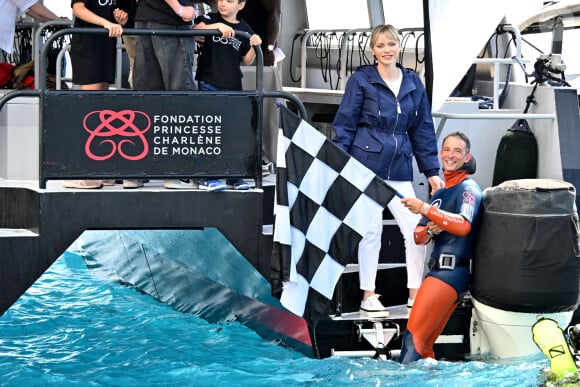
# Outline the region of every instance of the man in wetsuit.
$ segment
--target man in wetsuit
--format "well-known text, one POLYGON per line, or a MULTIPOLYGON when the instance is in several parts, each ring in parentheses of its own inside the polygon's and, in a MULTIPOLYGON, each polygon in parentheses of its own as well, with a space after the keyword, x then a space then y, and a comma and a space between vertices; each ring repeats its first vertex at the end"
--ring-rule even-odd
POLYGON ((402 203, 412 212, 424 215, 415 230, 414 236, 416 244, 426 244, 433 240, 434 246, 429 265, 430 270, 420 288, 414 303, 403 339, 400 362, 404 364, 424 358, 434 358, 433 344, 443 330, 459 301, 469 288, 470 270, 470 261, 477 223, 481 210, 482 192, 477 183, 467 175, 475 173, 475 163, 470 152, 470 141, 463 132, 454 132, 445 137, 440 152, 440 157, 444 172, 445 188, 440 189, 433 195, 429 205, 417 198, 403 198, 402 203))

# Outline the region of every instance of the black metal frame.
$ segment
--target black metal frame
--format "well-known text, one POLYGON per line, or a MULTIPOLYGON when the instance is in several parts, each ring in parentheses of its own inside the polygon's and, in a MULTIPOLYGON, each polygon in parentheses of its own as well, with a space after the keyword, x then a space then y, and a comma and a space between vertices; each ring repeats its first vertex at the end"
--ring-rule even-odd
MULTIPOLYGON (((19 90, 7 94, 0 99, 0 109, 10 100, 17 97, 27 97, 34 96, 40 98, 40 121, 44 127, 46 115, 45 106, 51 104, 52 99, 68 95, 85 95, 90 99, 106 92, 107 98, 123 98, 141 96, 149 96, 186 95, 196 99, 209 96, 238 97, 247 97, 252 101, 253 115, 257 119, 255 132, 256 154, 253 158, 255 165, 251 168, 250 173, 234 177, 251 177, 255 179, 257 188, 262 188, 261 162, 262 158, 263 118, 263 110, 264 98, 281 98, 292 102, 302 118, 307 118, 306 109, 302 103, 295 95, 281 91, 264 91, 263 68, 263 54, 260 46, 255 46, 256 56, 256 91, 233 91, 211 92, 187 91, 119 91, 93 92, 85 91, 81 94, 78 90, 46 90, 46 75, 47 53, 53 41, 64 35, 79 33, 98 35, 106 35, 108 31, 101 28, 67 28, 55 32, 50 36, 42 47, 39 59, 38 90, 19 90)), ((190 173, 160 175, 143 172, 127 173, 123 175, 96 173, 89 176, 74 176, 69 173, 61 174, 47 171, 47 161, 45 155, 43 136, 47 128, 41 128, 39 145, 40 165, 39 188, 46 188, 46 181, 50 179, 91 177, 92 178, 157 178, 170 177, 174 178, 201 177, 221 177, 210 171, 189 171, 190 173)), ((219 31, 209 30, 185 30, 181 31, 167 30, 127 29, 123 31, 127 35, 151 35, 184 36, 220 36, 219 31)), ((251 35, 246 32, 236 31, 237 36, 249 39, 251 35)))

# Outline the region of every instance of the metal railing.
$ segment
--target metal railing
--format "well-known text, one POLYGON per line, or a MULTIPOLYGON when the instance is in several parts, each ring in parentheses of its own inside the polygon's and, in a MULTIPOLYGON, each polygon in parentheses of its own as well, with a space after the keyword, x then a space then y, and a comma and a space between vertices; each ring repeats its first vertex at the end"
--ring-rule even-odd
MULTIPOLYGON (((260 46, 254 46, 256 54, 256 87, 254 91, 230 91, 214 92, 215 96, 248 97, 257 102, 252 105, 257 119, 255 130, 256 134, 256 159, 260 164, 256 169, 256 175, 252 176, 256 181, 256 186, 261 188, 262 180, 262 173, 261 168, 263 139, 263 104, 264 98, 278 98, 290 101, 295 107, 302 118, 307 118, 306 109, 300 100, 292 94, 281 91, 268 91, 264 89, 264 75, 263 54, 260 46)), ((41 123, 43 122, 44 106, 49 98, 57 98, 61 95, 66 96, 92 93, 78 90, 68 91, 58 91, 47 90, 46 73, 47 55, 53 41, 63 36, 77 33, 81 34, 104 35, 108 34, 108 30, 101 28, 66 28, 53 33, 42 47, 38 56, 38 88, 34 90, 18 90, 5 94, 0 100, 0 111, 8 101, 18 97, 27 97, 34 96, 40 98, 41 123)), ((123 31, 127 35, 185 36, 222 36, 218 30, 186 30, 180 31, 168 30, 127 29, 123 31)), ((207 96, 211 92, 187 91, 137 91, 128 90, 124 91, 106 91, 102 93, 111 93, 111 97, 119 95, 120 99, 135 93, 141 95, 178 95, 207 96)), ((40 161, 41 165, 40 188, 45 188, 47 179, 55 176, 54 172, 48 175, 44 175, 43 168, 45 164, 42 132, 47 130, 41 126, 40 131, 40 161)), ((236 31, 236 35, 249 40, 250 36, 247 32, 236 31)), ((149 175, 145 172, 142 177, 160 178, 166 176, 154 175, 149 175)), ((132 178, 129 176, 118 176, 118 178, 132 178)), ((171 177, 180 177, 171 174, 171 177)))
MULTIPOLYGON (((73 20, 68 20, 60 19, 58 20, 53 20, 42 23, 37 26, 34 33, 33 50, 34 69, 35 79, 35 89, 39 88, 38 80, 40 73, 40 66, 39 59, 44 45, 43 42, 43 38, 42 34, 45 29, 55 26, 72 26, 73 20)), ((57 65, 56 69, 57 83, 57 87, 60 88, 62 65, 62 59, 66 51, 63 46, 57 56, 57 65)))
POLYGON ((512 119, 547 120, 556 120, 556 113, 498 113, 494 112, 486 113, 453 113, 435 112, 431 114, 435 118, 441 118, 436 130, 436 137, 438 140, 448 119, 479 119, 488 120, 493 119, 497 120, 512 119))

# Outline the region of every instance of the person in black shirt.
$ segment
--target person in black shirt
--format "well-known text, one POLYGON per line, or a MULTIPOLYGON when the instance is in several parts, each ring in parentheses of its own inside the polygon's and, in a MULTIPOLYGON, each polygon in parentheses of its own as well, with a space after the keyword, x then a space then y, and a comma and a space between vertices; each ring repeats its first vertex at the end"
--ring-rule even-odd
MULTIPOLYGON (((191 36, 153 35, 138 35, 136 39, 135 57, 132 80, 134 90, 157 90, 161 91, 174 90, 194 90, 193 70, 194 40, 191 36)), ((135 16, 135 29, 171 30, 190 30, 192 26, 192 21, 195 17, 195 11, 191 0, 139 0, 135 16)), ((163 186, 168 189, 191 189, 192 185, 178 179, 166 179, 163 186)), ((197 187, 197 183, 193 183, 193 188, 197 187)))
MULTIPOLYGON (((74 27, 88 28, 103 27, 108 30, 108 35, 74 34, 71 39, 71 48, 70 53, 73 70, 73 83, 80 85, 81 90, 108 90, 110 84, 114 82, 115 74, 116 44, 116 38, 123 34, 123 26, 127 20, 127 13, 108 2, 103 2, 96 0, 72 0, 71 6, 75 17, 74 27)), ((111 185, 115 182, 98 180, 64 180, 62 184, 64 188, 91 189, 101 188, 104 184, 111 185)))
MULTIPOLYGON (((193 39, 189 37, 153 35, 137 35, 133 81, 133 89, 138 90, 190 90, 194 89, 193 72, 193 56, 194 52, 193 39)), ((195 15, 195 10, 190 1, 188 5, 185 0, 139 0, 135 16, 135 29, 191 30, 191 23, 195 15)))
MULTIPOLYGON (((254 34, 250 26, 243 20, 237 19, 237 14, 245 6, 245 0, 217 0, 217 7, 220 13, 210 13, 196 19, 194 25, 194 29, 219 30, 222 36, 207 36, 203 41, 197 65, 196 79, 199 84, 199 89, 204 91, 227 90, 242 90, 242 73, 240 67, 241 63, 248 65, 254 61, 256 55, 253 47, 262 44, 260 36, 254 34), (247 32, 252 36, 249 40, 235 35, 235 30, 247 32)), ((247 190, 250 186, 242 179, 236 178, 227 180, 225 185, 218 180, 207 180, 199 182, 199 187, 211 190, 219 190, 224 189, 228 186, 238 190, 247 190)))
POLYGON ((199 83, 200 90, 242 90, 240 63, 248 65, 254 61, 256 55, 252 46, 261 44, 261 39, 244 20, 237 20, 237 12, 244 7, 245 0, 217 0, 220 13, 209 13, 195 20, 194 29, 218 30, 222 33, 221 37, 217 36, 206 37, 203 42, 197 65, 196 79, 199 83), (252 36, 249 40, 235 36, 234 30, 247 32, 252 36))
POLYGON ((110 39, 121 36, 123 32, 123 26, 127 22, 128 13, 106 2, 103 6, 103 2, 95 0, 72 0, 72 7, 75 18, 74 27, 105 27, 109 32, 108 37, 103 35, 79 34, 73 34, 71 41, 71 59, 73 67, 73 83, 80 85, 82 90, 107 90, 110 83, 114 82, 115 73, 116 39, 110 39))

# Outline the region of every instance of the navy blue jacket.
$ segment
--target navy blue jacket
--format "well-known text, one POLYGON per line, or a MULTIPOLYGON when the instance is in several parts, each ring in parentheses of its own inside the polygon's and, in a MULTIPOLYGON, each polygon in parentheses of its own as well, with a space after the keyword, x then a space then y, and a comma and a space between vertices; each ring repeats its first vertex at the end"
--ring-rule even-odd
POLYGON ((440 166, 434 127, 429 104, 424 86, 414 71, 397 64, 403 74, 402 84, 397 98, 380 76, 375 65, 360 66, 350 77, 333 123, 336 134, 333 142, 350 154, 382 178, 399 181, 412 181, 413 177, 412 158, 415 156, 419 170, 427 177, 438 175, 440 166))

